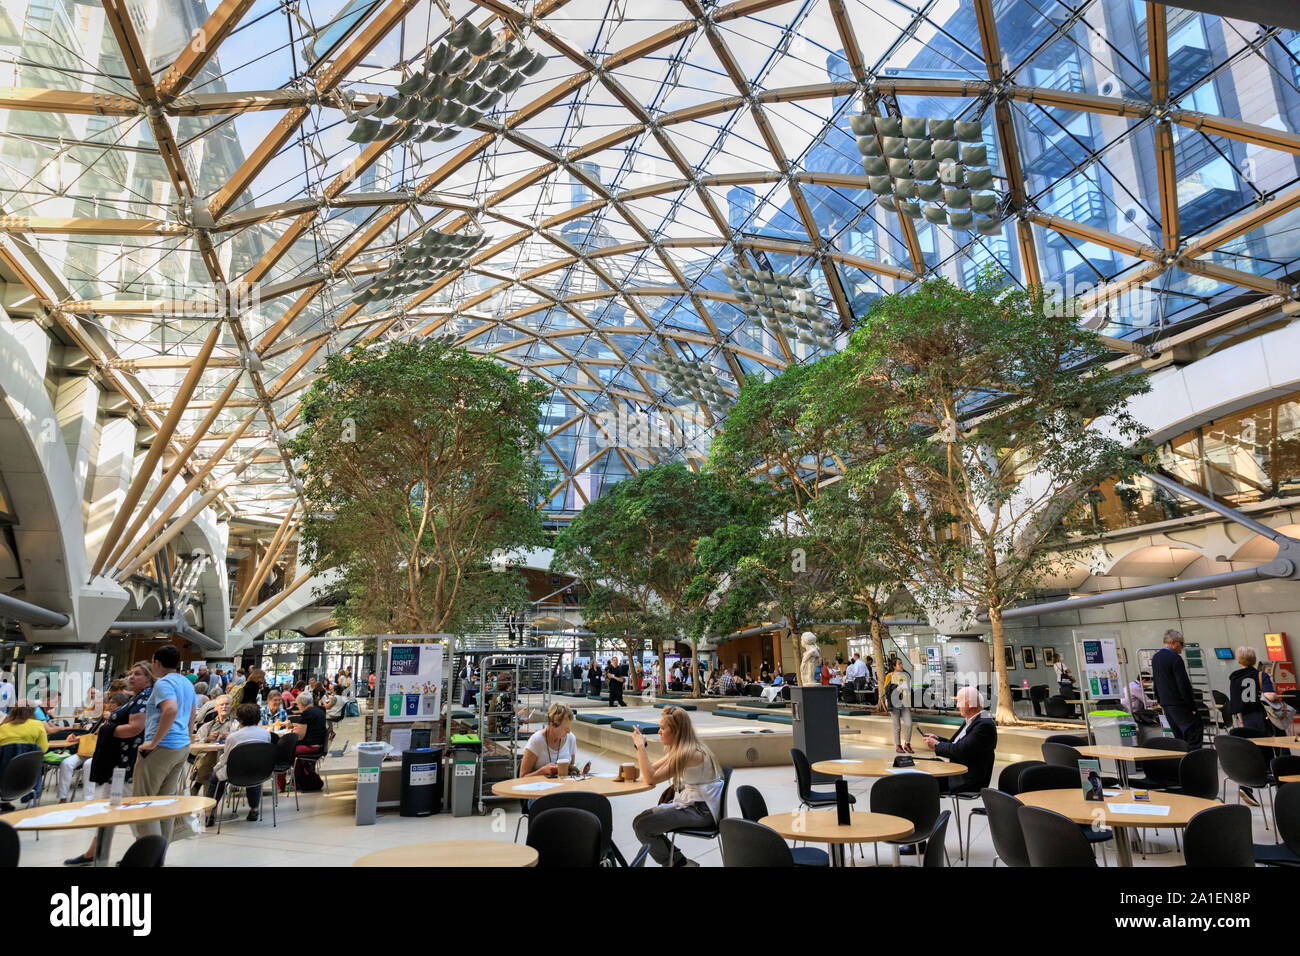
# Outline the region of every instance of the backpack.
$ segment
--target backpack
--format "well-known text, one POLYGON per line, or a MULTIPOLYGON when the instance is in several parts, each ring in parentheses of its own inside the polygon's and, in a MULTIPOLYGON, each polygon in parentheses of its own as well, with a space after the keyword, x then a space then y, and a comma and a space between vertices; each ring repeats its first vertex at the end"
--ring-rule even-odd
POLYGON ((314 762, 301 760, 296 760, 294 766, 294 780, 295 788, 301 793, 320 792, 324 787, 324 781, 316 771, 314 762))

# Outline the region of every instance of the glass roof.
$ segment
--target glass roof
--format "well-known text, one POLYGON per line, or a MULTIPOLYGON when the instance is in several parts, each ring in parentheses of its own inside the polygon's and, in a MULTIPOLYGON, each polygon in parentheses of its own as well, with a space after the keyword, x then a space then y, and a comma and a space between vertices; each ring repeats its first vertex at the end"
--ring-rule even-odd
POLYGON ((640 467, 669 458, 698 463, 745 374, 767 375, 836 347, 872 300, 936 273, 966 283, 985 267, 1110 304, 1085 318, 1123 354, 1239 308, 1275 309, 1294 292, 1300 216, 1300 33, 1132 0, 743 0, 727 4, 697 0, 297 0, 13 0, 0 13, 0 276, 24 292, 5 299, 16 316, 45 306, 150 422, 185 400, 177 446, 203 432, 190 454, 222 488, 220 503, 238 517, 279 519, 297 496, 280 444, 296 427, 298 402, 327 354, 365 340, 441 335, 551 385, 542 462, 553 483, 546 509, 570 513, 640 467), (745 294, 745 274, 761 288, 775 273, 797 277, 808 312, 765 318, 745 294), (487 237, 481 248, 410 267, 416 239, 446 250, 434 233, 487 237), (983 164, 935 165, 923 183, 922 158, 948 148, 976 148, 983 164), (460 72, 436 66, 465 51, 460 72))

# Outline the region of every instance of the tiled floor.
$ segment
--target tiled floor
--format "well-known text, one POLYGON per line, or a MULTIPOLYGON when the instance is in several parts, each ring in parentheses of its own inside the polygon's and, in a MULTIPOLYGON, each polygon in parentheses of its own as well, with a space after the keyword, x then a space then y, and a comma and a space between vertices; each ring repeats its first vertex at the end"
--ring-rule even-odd
MULTIPOLYGON (((332 792, 301 796, 301 811, 295 813, 292 796, 280 801, 279 826, 271 827, 268 794, 263 821, 248 824, 241 813, 233 822, 224 823, 220 836, 212 829, 197 837, 173 843, 166 862, 172 866, 293 865, 306 860, 323 865, 336 866, 377 850, 415 842, 446 839, 512 839, 518 818, 517 803, 491 805, 487 815, 456 818, 447 813, 425 818, 401 818, 395 810, 381 813, 375 826, 357 827, 354 820, 354 793, 335 778, 332 792)), ((749 784, 761 790, 772 812, 794 809, 798 804, 793 771, 789 766, 736 770, 731 787, 749 784)), ((91 831, 45 832, 37 842, 33 833, 22 834, 22 865, 56 865, 85 849, 91 831)), ((615 841, 629 861, 638 849, 631 829, 634 815, 657 802, 655 791, 612 799, 615 841)), ((1181 865, 1182 855, 1173 851, 1172 832, 1164 829, 1154 837, 1167 851, 1142 858, 1135 854, 1136 866, 1181 865)), ((970 865, 990 866, 994 856, 985 821, 976 817, 970 865)), ((720 854, 715 842, 687 838, 678 845, 703 866, 721 866, 720 854)), ((620 754, 583 751, 595 770, 614 770, 623 758, 620 754)), ((844 739, 844 756, 893 756, 888 750, 856 744, 844 739)), ((850 791, 858 796, 858 807, 865 810, 871 779, 850 778, 850 791)), ((1273 833, 1263 829, 1261 811, 1254 810, 1256 842, 1273 842, 1273 833)), ((947 843, 952 863, 960 867, 956 829, 950 824, 947 843)), ((115 837, 114 860, 130 845, 130 833, 123 831, 115 837)), ((874 857, 869 846, 857 865, 869 865, 874 857)), ((892 850, 881 849, 881 864, 892 864, 892 850)), ((965 823, 970 803, 963 804, 963 828, 965 823)), ((339 736, 360 739, 360 731, 339 736)), ((1229 785, 1229 800, 1235 799, 1235 786, 1229 785)), ((733 800, 729 813, 739 815, 733 800)), ((1108 862, 1114 866, 1115 856, 1111 849, 1108 862)))

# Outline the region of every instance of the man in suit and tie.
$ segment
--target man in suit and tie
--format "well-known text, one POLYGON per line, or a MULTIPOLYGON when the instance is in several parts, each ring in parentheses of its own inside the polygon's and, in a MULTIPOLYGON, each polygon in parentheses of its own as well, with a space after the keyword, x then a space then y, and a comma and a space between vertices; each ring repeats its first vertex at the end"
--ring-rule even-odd
POLYGON ((997 742, 996 724, 992 717, 984 713, 982 697, 975 687, 968 686, 959 689, 956 695, 956 702, 959 712, 967 721, 950 740, 944 740, 933 734, 923 734, 924 743, 937 754, 967 767, 966 773, 955 777, 939 778, 941 789, 944 793, 977 792, 990 785, 997 742))
POLYGON ((1199 749, 1202 745, 1203 725, 1196 712, 1196 703, 1186 666, 1181 654, 1184 646, 1183 636, 1178 630, 1170 629, 1165 632, 1163 640, 1164 646, 1152 656, 1151 668, 1155 695, 1175 736, 1188 744, 1189 749, 1199 749))

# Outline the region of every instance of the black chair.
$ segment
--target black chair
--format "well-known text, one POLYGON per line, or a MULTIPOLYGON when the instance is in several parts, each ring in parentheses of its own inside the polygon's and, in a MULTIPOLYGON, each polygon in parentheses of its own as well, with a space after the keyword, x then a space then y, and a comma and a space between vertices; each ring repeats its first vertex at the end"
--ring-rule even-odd
POLYGON ((1021 773, 1030 767, 1045 765, 1043 761, 1032 760, 1014 762, 1005 768, 999 773, 997 789, 1003 793, 1014 796, 1020 792, 1019 783, 1021 773))
MULTIPOLYGON (((1130 785, 1137 788, 1164 790, 1180 787, 1179 767, 1182 761, 1170 758, 1138 761, 1140 776, 1130 778, 1130 785)), ((1189 749, 1186 742, 1172 737, 1161 737, 1150 741, 1144 746, 1150 749, 1186 753, 1189 749)))
POLYGON ((1219 726, 1225 726, 1228 719, 1229 707, 1230 701, 1228 696, 1222 692, 1217 690, 1212 690, 1211 693, 1213 701, 1216 705, 1215 716, 1215 723, 1219 726))
POLYGON ((1073 734, 1055 734, 1045 738, 1044 743, 1059 743, 1074 747, 1088 746, 1088 739, 1084 736, 1073 734))
POLYGON ((1073 706, 1064 696, 1055 695, 1048 698, 1045 704, 1046 717, 1053 719, 1072 719, 1076 716, 1073 706))
POLYGON ((1089 843, 1079 826, 1063 815, 1040 808, 1023 806, 1017 810, 1029 861, 1032 867, 1096 867, 1096 861, 1089 843))
POLYGON ((946 831, 951 811, 944 810, 939 816, 926 839, 922 867, 927 868, 941 868, 946 866, 946 850, 945 845, 946 831))
POLYGON ((1254 844, 1254 862, 1272 866, 1300 867, 1300 783, 1289 783, 1281 786, 1276 796, 1274 807, 1277 834, 1282 842, 1273 844, 1254 844))
POLYGON ((139 868, 158 868, 163 867, 168 845, 168 841, 159 835, 146 835, 135 840, 123 856, 118 867, 139 868))
MULTIPOLYGON (((789 753, 793 761, 801 807, 815 808, 835 807, 836 797, 833 790, 824 790, 820 791, 812 789, 812 772, 811 765, 806 755, 801 749, 792 748, 789 753)), ((857 802, 853 794, 849 794, 849 802, 851 806, 857 802)))
MULTIPOLYGON (((1038 791, 1067 789, 1081 790, 1081 783, 1078 769, 1055 765, 1045 765, 1026 769, 1020 776, 1020 794, 1038 791)), ((1100 845, 1104 863, 1106 859, 1105 843, 1113 839, 1114 833, 1108 829, 1095 829, 1088 825, 1077 825, 1088 845, 1100 845)))
MULTIPOLYGON (((239 790, 255 787, 260 788, 271 778, 273 793, 275 789, 273 776, 277 758, 277 745, 270 742, 253 742, 241 744, 231 749, 227 757, 226 766, 227 779, 224 794, 226 806, 233 807, 239 790)), ((221 831, 221 814, 217 808, 217 834, 221 831)), ((273 827, 277 825, 275 817, 276 802, 273 796, 273 827)))
POLYGON ((770 828, 748 820, 731 818, 720 821, 720 839, 724 867, 792 867, 796 865, 789 847, 782 836, 770 828))
POLYGON ((42 773, 44 754, 37 748, 17 755, 8 760, 0 777, 0 803, 11 803, 19 800, 35 790, 42 773))
MULTIPOLYGON (((1210 749, 1199 749, 1186 753, 1178 762, 1179 783, 1177 793, 1206 799, 1215 799, 1220 791, 1217 751, 1210 749)), ((1299 764, 1300 758, 1296 758, 1299 764)))
MULTIPOLYGON (((938 818, 940 810, 939 786, 935 778, 923 773, 904 773, 884 777, 874 782, 869 793, 870 812, 894 815, 909 820, 915 829, 910 836, 888 842, 896 847, 913 846, 925 840, 938 818)), ((875 857, 878 863, 878 849, 875 857)))
MULTIPOLYGON (((275 765, 273 769, 278 778, 278 774, 286 774, 286 781, 291 782, 296 749, 299 739, 298 734, 290 732, 279 736, 276 742, 276 754, 275 765)), ((296 784, 293 788, 296 811, 300 811, 296 784)), ((274 802, 278 797, 278 784, 273 795, 273 814, 274 812, 274 802)))
POLYGON ((1270 770, 1275 779, 1280 780, 1283 776, 1300 775, 1300 755, 1275 756, 1270 763, 1270 770))
MULTIPOLYGON (((1079 762, 1084 758, 1074 746, 1064 743, 1047 741, 1042 746, 1042 751, 1045 763, 1054 766, 1069 767, 1077 774, 1079 770, 1079 762)), ((1103 786, 1114 787, 1118 782, 1117 777, 1102 775, 1103 786)))
MULTIPOLYGON (((751 786, 743 785, 737 788, 737 799, 740 806, 742 818, 747 821, 757 823, 770 814, 766 802, 760 791, 751 786)), ((821 867, 829 865, 829 854, 824 850, 813 847, 795 847, 790 849, 796 866, 808 866, 821 867)))
POLYGON ((0 868, 9 868, 18 866, 20 855, 20 841, 18 832, 13 826, 4 821, 0 821, 0 868))
POLYGON ((1044 684, 1032 685, 1029 689, 1029 695, 1035 717, 1044 717, 1044 705, 1050 696, 1050 691, 1048 685, 1044 684))
POLYGON ((597 867, 601 859, 602 832, 600 820, 590 811, 569 807, 559 807, 530 815, 530 826, 526 844, 539 852, 538 866, 554 868, 597 867))
POLYGON ((942 790, 950 799, 953 815, 957 828, 959 859, 967 862, 973 824, 972 816, 984 816, 983 806, 972 806, 968 811, 964 850, 963 844, 960 808, 962 801, 979 801, 981 792, 989 786, 992 772, 992 763, 983 778, 974 778, 969 773, 963 776, 961 789, 951 789, 946 779, 942 790))
POLYGON ((1188 867, 1253 867, 1255 863, 1254 847, 1252 837, 1252 815, 1249 808, 1240 804, 1216 806, 1197 813, 1188 822, 1183 837, 1184 859, 1188 867))
POLYGON ((1026 867, 1030 866, 1018 814, 1019 809, 1024 806, 1015 796, 999 790, 985 789, 981 795, 989 822, 990 834, 995 851, 994 866, 1000 860, 1009 867, 1026 867))
POLYGON ((529 809, 529 817, 552 809, 568 807, 585 810, 595 815, 600 822, 602 839, 601 858, 613 864, 627 866, 626 862, 612 841, 612 808, 609 798, 600 794, 578 791, 545 795, 533 800, 529 809))
POLYGON ((717 841, 721 850, 720 835, 718 823, 727 816, 727 807, 730 784, 733 768, 725 765, 722 769, 723 777, 723 786, 719 805, 718 818, 714 825, 709 827, 690 827, 671 831, 669 835, 671 848, 670 859, 676 859, 677 854, 675 843, 677 836, 685 836, 702 839, 709 839, 717 841))
MULTIPOLYGON (((1241 788, 1264 788, 1271 799, 1275 779, 1269 771, 1268 760, 1263 749, 1246 737, 1235 732, 1237 728, 1231 734, 1217 736, 1213 741, 1226 779, 1232 780, 1238 787, 1238 803, 1241 798, 1241 788)), ((1264 827, 1268 830, 1268 813, 1261 801, 1261 809, 1264 819, 1264 827)))

